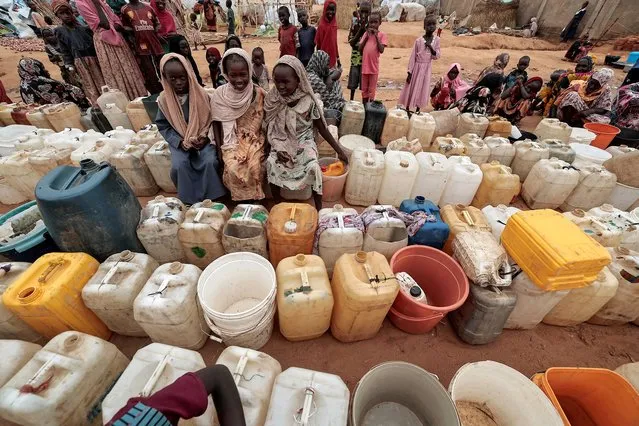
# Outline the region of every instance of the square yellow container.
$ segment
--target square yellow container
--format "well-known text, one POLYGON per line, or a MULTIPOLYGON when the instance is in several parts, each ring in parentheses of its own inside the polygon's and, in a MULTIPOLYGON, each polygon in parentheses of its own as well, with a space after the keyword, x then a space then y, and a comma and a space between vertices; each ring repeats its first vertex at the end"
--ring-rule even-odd
POLYGON ((65 331, 74 330, 93 335, 106 340, 111 336, 111 332, 95 314, 84 305, 81 295, 83 287, 96 272, 100 263, 88 254, 80 253, 49 253, 41 257, 13 282, 1 297, 4 305, 45 338, 50 339, 65 331))
POLYGON ((555 210, 544 209, 519 212, 511 217, 507 223, 501 238, 502 243, 508 253, 537 286, 545 290, 552 291, 585 287, 595 281, 600 271, 612 261, 606 249, 593 239, 585 234, 580 228, 555 210))
POLYGON ((272 208, 270 212, 267 224, 267 235, 269 247, 270 259, 273 266, 276 267, 282 259, 295 256, 298 254, 312 254, 314 237, 318 224, 318 213, 316 209, 309 204, 301 203, 279 203, 272 208), (287 222, 295 223, 295 225, 287 229, 287 222))

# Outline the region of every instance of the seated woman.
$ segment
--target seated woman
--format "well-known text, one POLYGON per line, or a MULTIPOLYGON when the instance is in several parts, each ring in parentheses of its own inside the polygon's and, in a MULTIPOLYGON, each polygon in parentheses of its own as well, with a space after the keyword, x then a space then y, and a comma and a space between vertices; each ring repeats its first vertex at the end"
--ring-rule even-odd
POLYGON ((179 197, 185 204, 193 204, 206 199, 216 199, 225 195, 226 191, 218 174, 219 163, 216 149, 211 142, 208 136, 213 118, 208 94, 198 83, 189 63, 182 55, 170 53, 163 57, 160 65, 163 89, 158 99, 159 108, 156 123, 160 132, 169 145, 172 156, 171 177, 177 188, 179 197))
POLYGON ((488 113, 492 109, 492 105, 494 100, 494 93, 500 93, 504 78, 503 74, 497 73, 490 73, 484 77, 473 87, 467 92, 465 96, 450 106, 450 108, 457 107, 461 113, 467 112, 484 115, 488 113))
POLYGON ((543 116, 547 117, 554 118, 556 117, 556 107, 555 105, 556 99, 563 90, 568 88, 572 81, 579 80, 587 81, 593 73, 594 62, 591 57, 587 56, 580 59, 576 64, 574 72, 567 72, 560 76, 555 84, 554 84, 550 94, 548 94, 543 116))
POLYGON ((82 89, 72 85, 52 79, 49 73, 40 61, 32 58, 21 58, 18 64, 18 74, 20 78, 20 93, 23 101, 28 104, 33 103, 42 105, 49 104, 56 104, 64 102, 71 102, 76 103, 81 109, 87 109, 90 105, 82 89))
POLYGON ((618 101, 615 113, 616 116, 615 125, 622 128, 626 128, 639 131, 639 82, 623 86, 619 89, 618 96, 618 101))
POLYGON ((465 82, 461 76, 461 65, 458 63, 452 63, 446 74, 440 78, 438 82, 435 85, 431 93, 431 104, 435 110, 441 110, 448 109, 451 104, 455 103, 458 99, 462 99, 470 88, 469 84, 465 82))
POLYGON ((329 109, 342 111, 346 101, 345 101, 339 81, 341 74, 338 70, 332 70, 329 68, 330 58, 326 52, 320 50, 314 52, 306 68, 306 71, 312 88, 315 94, 319 95, 323 103, 325 109, 329 109))
POLYGON ((509 120, 514 125, 518 124, 521 119, 527 115, 530 109, 531 105, 537 94, 543 85, 543 79, 539 77, 533 77, 524 83, 520 80, 516 81, 514 86, 502 92, 500 100, 496 106, 495 110, 495 114, 503 117, 509 120))
POLYGON ((180 35, 177 35, 169 39, 169 49, 171 53, 176 53, 181 55, 185 57, 189 62, 195 74, 198 83, 203 86, 203 82, 201 77, 199 71, 197 64, 194 59, 192 55, 190 46, 188 41, 185 37, 180 35))
POLYGON ((588 122, 609 123, 613 100, 609 83, 613 76, 613 71, 607 68, 602 68, 594 73, 586 82, 579 80, 574 81, 569 88, 564 90, 559 96, 556 101, 558 108, 558 118, 574 127, 582 127, 584 123, 588 122))
POLYGON ((348 158, 328 130, 321 110, 302 64, 296 57, 285 55, 279 59, 273 70, 274 88, 266 94, 264 123, 267 138, 271 150, 266 162, 268 182, 273 186, 273 192, 276 193, 275 189, 284 187, 290 190, 302 190, 311 185, 316 208, 322 208, 322 173, 318 160, 318 154, 313 135, 314 126, 337 153, 340 160, 347 163, 348 158))
POLYGON ((262 200, 265 196, 262 186, 265 175, 264 161, 265 157, 265 138, 262 128, 264 113, 264 99, 266 92, 258 85, 252 82, 251 77, 253 72, 251 60, 247 52, 241 49, 230 49, 225 52, 222 62, 224 75, 229 82, 215 91, 211 97, 214 141, 219 150, 224 164, 223 182, 232 194, 232 200, 262 200))

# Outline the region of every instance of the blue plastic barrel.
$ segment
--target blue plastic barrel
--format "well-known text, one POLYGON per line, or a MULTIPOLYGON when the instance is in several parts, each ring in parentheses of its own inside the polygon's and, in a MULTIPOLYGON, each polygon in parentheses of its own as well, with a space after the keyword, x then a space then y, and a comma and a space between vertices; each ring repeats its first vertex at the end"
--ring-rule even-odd
POLYGON ((9 260, 19 262, 33 262, 43 255, 52 252, 59 251, 58 247, 52 239, 45 225, 41 221, 39 225, 37 222, 41 217, 35 201, 30 201, 14 209, 0 217, 0 226, 4 225, 8 222, 12 222, 11 226, 15 234, 8 238, 4 237, 0 242, 0 255, 9 260), (36 209, 32 212, 27 211, 32 208, 36 209))
POLYGON ((442 249, 449 235, 449 227, 441 218, 439 207, 437 205, 421 196, 419 196, 414 199, 404 200, 400 206, 400 211, 411 214, 418 211, 423 211, 428 215, 428 219, 414 236, 409 236, 408 245, 424 245, 439 249, 442 249))

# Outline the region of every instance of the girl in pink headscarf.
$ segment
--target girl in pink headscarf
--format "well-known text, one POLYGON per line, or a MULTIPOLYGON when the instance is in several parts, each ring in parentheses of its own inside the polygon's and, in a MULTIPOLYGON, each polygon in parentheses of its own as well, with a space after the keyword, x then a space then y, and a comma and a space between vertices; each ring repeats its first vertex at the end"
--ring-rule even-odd
POLYGON ((471 86, 461 77, 461 65, 458 63, 452 63, 446 74, 441 77, 434 87, 431 93, 431 104, 435 110, 441 110, 446 109, 455 102, 463 98, 471 86))

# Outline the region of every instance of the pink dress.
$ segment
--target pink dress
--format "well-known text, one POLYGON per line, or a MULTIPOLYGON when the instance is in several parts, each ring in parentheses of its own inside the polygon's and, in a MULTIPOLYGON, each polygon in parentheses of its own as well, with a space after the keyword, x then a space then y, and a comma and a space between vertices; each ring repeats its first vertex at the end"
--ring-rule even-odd
POLYGON ((436 53, 434 57, 426 46, 424 38, 420 37, 415 41, 409 62, 408 69, 412 76, 410 84, 406 84, 400 93, 399 104, 409 109, 416 107, 422 109, 428 105, 431 89, 431 78, 432 70, 431 63, 433 59, 439 59, 441 55, 440 46, 440 38, 434 35, 432 45, 436 53))

